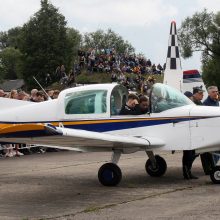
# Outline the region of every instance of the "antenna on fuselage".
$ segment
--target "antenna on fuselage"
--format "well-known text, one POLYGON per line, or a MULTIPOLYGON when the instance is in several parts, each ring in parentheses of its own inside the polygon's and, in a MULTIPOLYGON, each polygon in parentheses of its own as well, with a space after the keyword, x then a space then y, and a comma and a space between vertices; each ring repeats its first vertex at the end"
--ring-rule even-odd
POLYGON ((42 90, 46 95, 48 98, 48 100, 53 100, 51 98, 41 85, 35 77, 33 76, 34 81, 35 80, 42 90))

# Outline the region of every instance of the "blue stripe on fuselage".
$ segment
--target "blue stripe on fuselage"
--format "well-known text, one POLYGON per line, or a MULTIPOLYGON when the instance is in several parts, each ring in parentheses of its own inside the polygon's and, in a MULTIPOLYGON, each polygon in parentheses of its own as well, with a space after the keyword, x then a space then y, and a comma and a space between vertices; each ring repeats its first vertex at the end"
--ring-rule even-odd
POLYGON ((188 118, 171 118, 167 119, 159 119, 151 120, 153 119, 148 120, 138 121, 129 121, 111 122, 92 124, 85 124, 69 125, 65 125, 66 128, 79 129, 91 131, 102 132, 110 131, 115 130, 121 130, 125 129, 141 127, 158 125, 172 123, 176 123, 191 120, 188 118))

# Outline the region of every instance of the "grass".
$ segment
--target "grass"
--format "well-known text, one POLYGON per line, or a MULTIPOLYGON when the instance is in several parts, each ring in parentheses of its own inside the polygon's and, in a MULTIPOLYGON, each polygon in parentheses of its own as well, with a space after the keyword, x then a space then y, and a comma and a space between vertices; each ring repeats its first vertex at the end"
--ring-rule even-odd
MULTIPOLYGON (((81 84, 87 84, 104 83, 111 83, 111 74, 109 73, 89 73, 83 70, 81 74, 76 76, 76 83, 81 84)), ((55 82, 57 83, 53 83, 53 84, 47 88, 51 89, 55 89, 62 90, 65 88, 58 82, 55 82)), ((163 75, 155 74, 157 75, 153 75, 156 80, 156 82, 162 83, 163 81, 163 75)), ((126 73, 126 76, 130 77, 135 77, 135 74, 134 74, 131 76, 131 74, 126 73)), ((145 80, 146 79, 151 75, 149 74, 144 75, 145 80)))

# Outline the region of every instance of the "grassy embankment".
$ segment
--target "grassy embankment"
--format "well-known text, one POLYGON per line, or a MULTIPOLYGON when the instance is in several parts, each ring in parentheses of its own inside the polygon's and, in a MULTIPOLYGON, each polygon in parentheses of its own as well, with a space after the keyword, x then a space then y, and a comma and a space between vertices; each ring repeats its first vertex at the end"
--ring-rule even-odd
MULTIPOLYGON (((80 75, 76 76, 76 83, 81 84, 86 84, 103 83, 111 83, 111 74, 105 73, 88 73, 85 71, 83 71, 80 75)), ((57 89, 61 90, 64 89, 59 83, 55 83, 49 88, 57 89)), ((153 75, 156 80, 156 82, 160 82, 160 84, 163 80, 163 75, 153 75)), ((135 74, 125 74, 130 77, 135 77, 135 74)), ((150 75, 151 74, 148 74, 143 76, 147 79, 150 75)))

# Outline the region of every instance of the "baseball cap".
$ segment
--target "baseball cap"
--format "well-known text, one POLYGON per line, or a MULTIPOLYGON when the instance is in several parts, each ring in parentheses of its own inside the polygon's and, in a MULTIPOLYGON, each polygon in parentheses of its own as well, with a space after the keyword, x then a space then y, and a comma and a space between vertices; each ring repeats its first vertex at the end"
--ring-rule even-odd
POLYGON ((193 94, 204 92, 205 91, 201 88, 203 87, 193 87, 193 94))

